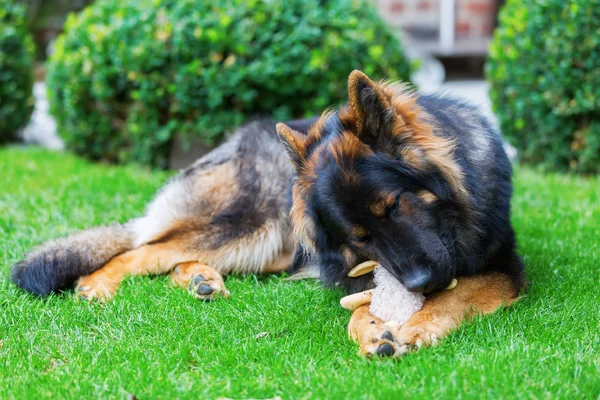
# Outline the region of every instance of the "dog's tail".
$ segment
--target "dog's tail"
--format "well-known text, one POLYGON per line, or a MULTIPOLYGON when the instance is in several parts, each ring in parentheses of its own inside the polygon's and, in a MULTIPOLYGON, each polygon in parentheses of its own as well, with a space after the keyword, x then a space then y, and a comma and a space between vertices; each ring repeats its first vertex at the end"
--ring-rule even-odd
POLYGON ((77 232, 67 237, 46 242, 27 254, 23 260, 17 263, 12 267, 11 280, 18 286, 29 292, 42 296, 71 287, 77 278, 93 273, 114 257, 133 248, 133 237, 126 225, 115 224, 111 226, 99 227, 77 232))

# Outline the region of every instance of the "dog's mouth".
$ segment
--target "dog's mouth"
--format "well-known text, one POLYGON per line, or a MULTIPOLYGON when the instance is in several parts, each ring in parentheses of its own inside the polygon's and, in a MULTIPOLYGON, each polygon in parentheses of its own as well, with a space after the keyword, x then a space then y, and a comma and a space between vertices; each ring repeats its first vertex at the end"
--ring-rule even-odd
POLYGON ((387 269, 385 265, 373 260, 369 260, 361 263, 351 269, 348 273, 348 277, 358 277, 364 275, 373 271, 376 267, 381 266, 387 270, 411 292, 418 293, 427 293, 446 288, 449 289, 456 285, 456 280, 451 277, 442 281, 434 282, 431 270, 428 266, 414 266, 410 268, 404 269, 389 267, 387 269))

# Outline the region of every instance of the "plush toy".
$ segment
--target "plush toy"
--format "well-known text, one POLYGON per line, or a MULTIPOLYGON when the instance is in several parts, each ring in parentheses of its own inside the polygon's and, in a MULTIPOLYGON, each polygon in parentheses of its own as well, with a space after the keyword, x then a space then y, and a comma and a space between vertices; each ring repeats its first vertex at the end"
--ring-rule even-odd
MULTIPOLYGON (((347 296, 341 299, 340 303, 343 307, 352 311, 359 306, 370 303, 370 313, 385 322, 394 321, 402 325, 416 312, 422 308, 426 297, 420 293, 409 292, 403 284, 375 261, 368 261, 358 265, 349 272, 348 276, 353 277, 357 277, 365 274, 374 271, 374 275, 375 289, 373 289, 347 296)), ((455 278, 446 290, 453 289, 457 283, 455 278)))

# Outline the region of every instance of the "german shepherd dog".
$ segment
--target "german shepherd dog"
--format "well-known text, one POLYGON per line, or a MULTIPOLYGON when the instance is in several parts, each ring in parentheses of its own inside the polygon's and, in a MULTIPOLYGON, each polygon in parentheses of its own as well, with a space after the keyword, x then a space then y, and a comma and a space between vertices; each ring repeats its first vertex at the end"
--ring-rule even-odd
POLYGON ((525 283, 524 266, 516 252, 515 237, 510 221, 511 167, 498 134, 476 109, 461 101, 433 95, 417 96, 402 85, 373 81, 357 70, 349 76, 349 105, 325 113, 317 120, 296 121, 286 125, 260 120, 241 128, 225 143, 190 166, 161 189, 142 217, 123 224, 90 229, 41 245, 13 267, 12 281, 27 291, 43 296, 76 285, 76 295, 84 299, 109 300, 127 275, 169 274, 173 283, 184 288, 200 299, 230 296, 221 276, 234 271, 252 274, 317 267, 322 280, 352 293, 373 288, 373 273, 350 279, 347 272, 364 260, 376 260, 411 291, 426 293, 425 305, 401 327, 392 327, 370 314, 368 305, 357 307, 350 320, 349 335, 357 341, 362 355, 398 356, 419 347, 432 345, 470 316, 488 313, 515 301, 525 283), (451 291, 441 290, 457 277, 458 285, 451 291))

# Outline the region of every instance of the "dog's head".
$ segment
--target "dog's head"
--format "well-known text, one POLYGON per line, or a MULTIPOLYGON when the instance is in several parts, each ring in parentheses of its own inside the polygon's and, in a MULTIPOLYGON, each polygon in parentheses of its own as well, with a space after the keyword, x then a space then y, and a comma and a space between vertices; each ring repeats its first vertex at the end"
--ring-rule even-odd
POLYGON ((372 82, 363 72, 355 71, 349 76, 349 105, 335 112, 326 112, 305 136, 282 124, 277 125, 278 133, 296 170, 291 215, 296 235, 305 248, 316 254, 326 280, 351 284, 346 276, 349 270, 359 262, 370 259, 376 260, 412 291, 429 291, 442 288, 454 278, 453 247, 456 243, 452 223, 460 215, 465 193, 461 170, 453 158, 454 142, 435 135, 426 114, 419 109, 414 95, 402 85, 372 82))

